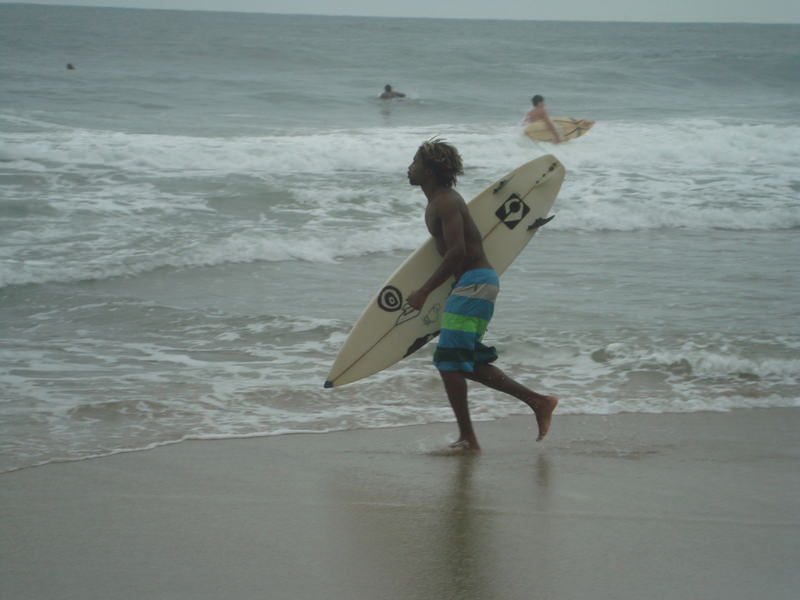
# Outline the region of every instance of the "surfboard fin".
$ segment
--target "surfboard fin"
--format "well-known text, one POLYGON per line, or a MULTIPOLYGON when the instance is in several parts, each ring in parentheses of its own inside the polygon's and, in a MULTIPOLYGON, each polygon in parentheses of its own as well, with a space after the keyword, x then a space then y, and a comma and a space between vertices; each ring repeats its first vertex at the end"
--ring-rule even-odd
POLYGON ((529 231, 534 230, 539 228, 551 221, 556 215, 552 215, 546 218, 539 218, 532 224, 526 229, 529 231))
POLYGON ((404 358, 409 356, 421 348, 434 338, 439 335, 440 331, 438 330, 434 332, 423 336, 416 339, 412 344, 407 350, 404 356, 404 358))

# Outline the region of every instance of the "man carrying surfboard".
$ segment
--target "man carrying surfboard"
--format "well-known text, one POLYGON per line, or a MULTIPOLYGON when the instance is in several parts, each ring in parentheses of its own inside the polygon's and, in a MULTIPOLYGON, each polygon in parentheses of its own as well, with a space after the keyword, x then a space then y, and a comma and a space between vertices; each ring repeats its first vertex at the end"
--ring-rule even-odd
POLYGON ((551 133, 556 143, 560 143, 563 141, 560 134, 550 118, 544 106, 544 97, 540 95, 535 95, 532 99, 533 109, 528 112, 524 118, 524 122, 531 123, 538 121, 543 121, 548 129, 551 133))
POLYGON ((461 195, 453 189, 457 175, 463 174, 462 163, 459 153, 453 146, 441 140, 434 139, 421 144, 408 170, 409 184, 420 186, 428 201, 425 216, 426 225, 442 258, 441 264, 421 287, 408 295, 407 302, 413 309, 421 310, 429 294, 453 276, 456 282, 445 305, 434 362, 444 383, 445 390, 459 426, 459 439, 451 446, 455 449, 479 451, 480 447, 470 419, 467 395, 467 378, 522 400, 535 412, 539 431, 537 441, 546 435, 558 398, 535 392, 512 379, 491 363, 498 358, 495 349, 482 344, 481 340, 493 313, 495 300, 499 291, 499 279, 486 256, 479 232, 461 195))

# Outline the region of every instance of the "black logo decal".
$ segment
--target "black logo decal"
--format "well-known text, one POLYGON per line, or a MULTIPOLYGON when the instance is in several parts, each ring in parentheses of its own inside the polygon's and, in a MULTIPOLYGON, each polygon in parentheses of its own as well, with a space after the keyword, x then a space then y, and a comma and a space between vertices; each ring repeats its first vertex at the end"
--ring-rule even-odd
POLYGON ((512 194, 495 213, 498 218, 510 229, 514 229, 525 217, 531 210, 517 194, 512 194))
POLYGON ((416 339, 412 345, 408 348, 404 357, 407 357, 415 352, 421 348, 434 338, 440 334, 439 330, 434 332, 426 335, 416 339))
POLYGON ((393 286, 387 286, 382 289, 377 298, 378 306, 383 310, 389 312, 394 312, 400 310, 403 304, 403 297, 401 292, 393 286))
POLYGON ((432 305, 428 311, 423 317, 422 320, 426 325, 439 324, 441 319, 442 303, 437 303, 432 305))
POLYGON ((405 303, 401 312, 395 324, 400 325, 406 322, 419 316, 420 312, 416 309, 412 307, 407 303, 405 303))

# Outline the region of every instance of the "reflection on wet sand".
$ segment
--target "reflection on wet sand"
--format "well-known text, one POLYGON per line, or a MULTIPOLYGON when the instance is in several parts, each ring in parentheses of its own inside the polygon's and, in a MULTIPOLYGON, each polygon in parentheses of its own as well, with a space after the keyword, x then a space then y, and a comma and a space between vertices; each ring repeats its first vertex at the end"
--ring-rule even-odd
POLYGON ((367 493, 373 500, 363 503, 365 490, 359 487, 359 476, 352 481, 337 481, 339 495, 358 497, 361 501, 336 503, 343 512, 339 516, 342 554, 337 561, 349 558, 348 577, 364 580, 366 589, 374 588, 382 597, 412 600, 505 598, 512 589, 516 595, 526 590, 548 590, 547 561, 542 562, 542 552, 535 552, 539 559, 532 561, 525 543, 547 544, 550 536, 547 519, 542 516, 550 507, 550 464, 546 456, 531 457, 511 466, 479 454, 467 453, 446 456, 428 455, 421 459, 425 462, 394 473, 362 473, 363 481, 373 484, 380 478, 381 486, 367 493), (508 481, 507 469, 520 470, 513 486, 498 485, 499 481, 508 481))

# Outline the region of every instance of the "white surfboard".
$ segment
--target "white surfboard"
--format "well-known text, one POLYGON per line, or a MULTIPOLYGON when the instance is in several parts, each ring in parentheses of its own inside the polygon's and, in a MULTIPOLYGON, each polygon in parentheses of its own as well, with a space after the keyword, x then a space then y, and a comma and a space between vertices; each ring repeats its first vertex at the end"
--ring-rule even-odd
MULTIPOLYGON (((325 387, 341 386, 381 371, 413 353, 438 335, 443 307, 453 285, 453 277, 430 294, 421 310, 412 309, 405 300, 408 294, 421 287, 442 261, 432 236, 399 266, 366 307, 339 351, 325 383, 325 387)), ((499 275, 510 265, 540 227, 552 218, 548 216, 566 174, 563 166, 553 155, 546 155, 525 164, 498 180, 468 203, 469 211, 483 237, 484 250, 491 265, 499 275)))
MULTIPOLYGON (((594 125, 594 121, 570 117, 551 117, 551 120, 561 136, 562 140, 567 141, 582 136, 594 125)), ((528 124, 524 129, 524 133, 529 137, 538 141, 544 141, 551 142, 556 140, 544 121, 540 120, 528 124)))

